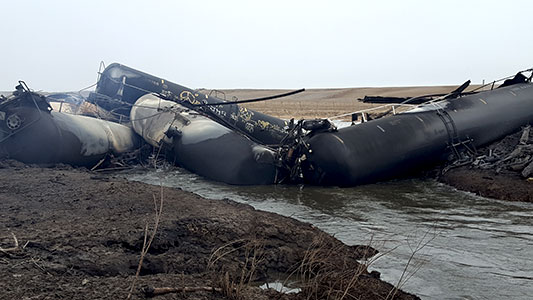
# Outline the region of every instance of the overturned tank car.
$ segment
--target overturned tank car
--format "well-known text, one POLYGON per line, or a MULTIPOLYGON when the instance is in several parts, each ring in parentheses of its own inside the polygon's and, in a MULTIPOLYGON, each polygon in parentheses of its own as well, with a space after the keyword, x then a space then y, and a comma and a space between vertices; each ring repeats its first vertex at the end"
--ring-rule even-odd
POLYGON ((476 148, 490 143, 518 130, 522 127, 533 122, 533 85, 529 82, 522 82, 496 89, 429 103, 406 112, 341 129, 336 132, 313 135, 307 139, 307 146, 313 151, 303 151, 307 158, 301 167, 305 180, 313 184, 336 185, 353 185, 390 178, 418 170, 444 160, 451 159, 458 161, 473 158, 476 148))
POLYGON ((95 118, 54 111, 45 96, 30 91, 24 82, 20 82, 12 96, 0 99, 0 158, 6 158, 15 159, 26 163, 47 164, 65 163, 78 166, 92 167, 109 154, 119 155, 133 150, 139 147, 142 141, 129 127, 115 123, 95 118))
POLYGON ((462 93, 468 84, 448 95, 427 102, 409 111, 339 129, 326 119, 289 122, 241 107, 238 103, 230 102, 198 92, 143 72, 118 64, 112 64, 102 72, 95 93, 88 99, 109 110, 129 115, 135 131, 153 146, 164 148, 172 154, 169 159, 191 171, 212 179, 233 184, 265 184, 285 182, 300 182, 321 185, 349 186, 397 177, 448 159, 462 160, 470 158, 477 148, 500 138, 533 122, 533 86, 530 79, 520 73, 496 89, 474 93, 462 93))
POLYGON ((131 122, 135 131, 144 138, 147 142, 156 147, 164 147, 167 153, 167 159, 175 162, 193 172, 211 179, 232 184, 271 184, 275 182, 276 173, 275 154, 273 149, 258 143, 247 137, 193 110, 188 109, 174 102, 162 99, 152 94, 147 94, 137 100, 131 110, 131 122))
POLYGON ((95 91, 87 100, 116 113, 125 114, 130 118, 133 129, 150 144, 163 150, 167 159, 195 173, 211 179, 231 184, 275 184, 284 171, 278 167, 276 148, 286 136, 287 121, 244 108, 234 103, 226 102, 222 99, 199 92, 119 64, 111 64, 101 74, 95 91))
POLYGON ((145 94, 155 94, 163 99, 172 101, 202 114, 214 121, 241 133, 254 141, 267 145, 276 145, 285 137, 287 122, 278 118, 266 115, 262 113, 247 109, 234 103, 229 103, 215 96, 203 94, 197 91, 120 64, 115 63, 110 65, 101 72, 95 91, 89 95, 88 100, 111 112, 128 117, 137 100, 145 94))

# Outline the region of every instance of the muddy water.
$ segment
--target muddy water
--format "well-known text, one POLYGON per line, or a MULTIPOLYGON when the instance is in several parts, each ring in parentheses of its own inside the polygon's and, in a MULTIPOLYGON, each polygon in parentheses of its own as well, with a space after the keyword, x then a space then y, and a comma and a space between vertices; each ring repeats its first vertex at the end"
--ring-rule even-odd
POLYGON ((533 203, 514 203, 492 200, 457 191, 451 188, 429 180, 407 180, 383 183, 350 188, 329 188, 305 186, 258 186, 240 187, 211 182, 179 169, 175 170, 132 173, 127 175, 129 179, 155 184, 178 187, 205 197, 218 199, 227 198, 250 204, 258 209, 274 212, 311 223, 348 244, 370 244, 384 255, 370 262, 372 269, 380 270, 383 279, 425 299, 531 299, 533 295, 533 203))

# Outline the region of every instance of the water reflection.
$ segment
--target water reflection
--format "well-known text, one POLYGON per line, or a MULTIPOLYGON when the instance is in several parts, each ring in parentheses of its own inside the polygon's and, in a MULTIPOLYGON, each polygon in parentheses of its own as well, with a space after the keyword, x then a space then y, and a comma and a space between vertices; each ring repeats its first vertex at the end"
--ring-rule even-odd
POLYGON ((127 174, 128 179, 176 187, 213 199, 228 198, 249 204, 258 209, 270 211, 311 223, 348 244, 371 244, 386 255, 373 263, 372 268, 381 271, 383 279, 393 284, 400 283, 405 290, 430 299, 494 299, 498 298, 529 299, 533 292, 533 228, 532 222, 533 208, 532 203, 515 203, 492 200, 457 191, 449 187, 430 180, 404 180, 347 188, 303 186, 232 186, 208 181, 180 169, 163 171, 135 172, 127 174), (416 252, 405 273, 406 265, 414 251, 416 252))

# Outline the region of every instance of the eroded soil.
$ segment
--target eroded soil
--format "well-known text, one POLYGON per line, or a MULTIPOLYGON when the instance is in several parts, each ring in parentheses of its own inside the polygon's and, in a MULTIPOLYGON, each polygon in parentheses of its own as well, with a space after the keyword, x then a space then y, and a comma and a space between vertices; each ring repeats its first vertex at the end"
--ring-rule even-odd
POLYGON ((137 269, 145 234, 145 228, 148 223, 148 240, 153 229, 156 207, 163 198, 162 213, 154 240, 146 255, 132 295, 133 300, 146 298, 141 287, 216 287, 224 290, 174 293, 156 297, 155 299, 288 299, 323 298, 328 292, 334 298, 345 292, 349 297, 365 299, 383 299, 394 294, 397 299, 413 299, 417 297, 395 290, 391 285, 379 280, 379 272, 368 273, 356 260, 376 254, 375 250, 365 246, 348 246, 308 224, 275 214, 256 210, 250 206, 227 200, 209 200, 184 191, 127 181, 121 178, 63 166, 52 168, 31 167, 11 161, 0 162, 0 299, 126 299, 137 269), (247 284, 239 285, 243 276, 256 282, 288 278, 290 273, 298 274, 306 279, 299 285, 304 291, 298 294, 280 294, 272 290, 262 290, 247 284))

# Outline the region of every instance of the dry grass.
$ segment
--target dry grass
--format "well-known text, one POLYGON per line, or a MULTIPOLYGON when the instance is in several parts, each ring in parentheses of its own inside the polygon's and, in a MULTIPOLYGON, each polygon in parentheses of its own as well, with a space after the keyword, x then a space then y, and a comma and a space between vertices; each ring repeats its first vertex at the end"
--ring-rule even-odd
POLYGON ((240 239, 226 244, 214 250, 209 259, 207 268, 213 273, 213 281, 222 294, 229 299, 238 300, 246 300, 245 291, 254 280, 257 268, 264 259, 264 247, 263 243, 257 240, 246 240, 240 239), (241 263, 239 274, 231 276, 229 272, 224 270, 222 259, 232 253, 244 251, 244 259, 241 263))
POLYGON ((438 232, 435 225, 432 229, 428 230, 423 233, 422 237, 412 237, 417 242, 412 243, 408 237, 407 241, 406 241, 411 253, 405 265, 401 275, 393 290, 391 290, 387 296, 387 299, 394 299, 399 290, 422 268, 427 261, 422 257, 422 252, 426 247, 430 243, 438 236, 438 232))
POLYGON ((333 244, 322 238, 317 238, 306 251, 302 260, 293 273, 286 279, 285 284, 290 281, 298 280, 296 284, 300 289, 299 299, 313 300, 324 299, 333 299, 337 300, 348 299, 411 299, 411 295, 399 294, 402 288, 423 266, 427 262, 422 252, 425 248, 439 233, 433 228, 425 232, 420 236, 412 236, 407 239, 407 245, 411 251, 408 259, 396 284, 385 286, 379 283, 380 274, 376 271, 368 272, 369 268, 378 260, 396 250, 401 245, 397 245, 386 251, 376 254, 374 248, 386 248, 384 244, 378 246, 371 236, 367 246, 358 251, 358 262, 354 262, 353 255, 342 250, 343 247, 337 244, 333 244))
POLYGON ((132 295, 141 271, 144 259, 149 250, 157 232, 158 228, 161 218, 163 206, 163 188, 161 184, 160 198, 158 203, 155 195, 153 195, 154 207, 155 212, 152 230, 151 230, 149 235, 149 226, 147 222, 146 227, 145 225, 143 244, 140 255, 140 257, 136 273, 130 286, 130 288, 126 299, 131 299, 132 295))
MULTIPOLYGON (((332 244, 322 237, 318 237, 306 251, 302 260, 293 275, 297 276, 301 290, 300 295, 303 299, 309 300, 314 299, 358 299, 361 295, 360 291, 362 290, 361 281, 361 277, 368 276, 367 265, 358 263, 342 254, 344 245, 338 244, 332 244)), ((362 257, 369 257, 375 254, 373 251, 369 251, 362 257)))
MULTIPOLYGON (((285 119, 318 118, 326 118, 352 112, 379 106, 378 104, 368 104, 357 100, 367 95, 372 96, 382 96, 413 97, 422 95, 451 92, 457 86, 431 86, 429 87, 398 87, 376 88, 349 88, 327 89, 309 89, 301 93, 286 97, 268 101, 249 103, 242 105, 248 108, 270 115, 285 119)), ((229 101, 249 99, 279 94, 289 91, 287 90, 247 89, 227 89, 220 92, 218 96, 229 101)), ((478 86, 471 86, 469 90, 474 88, 478 86)), ((210 93, 204 90, 201 92, 210 93)))

